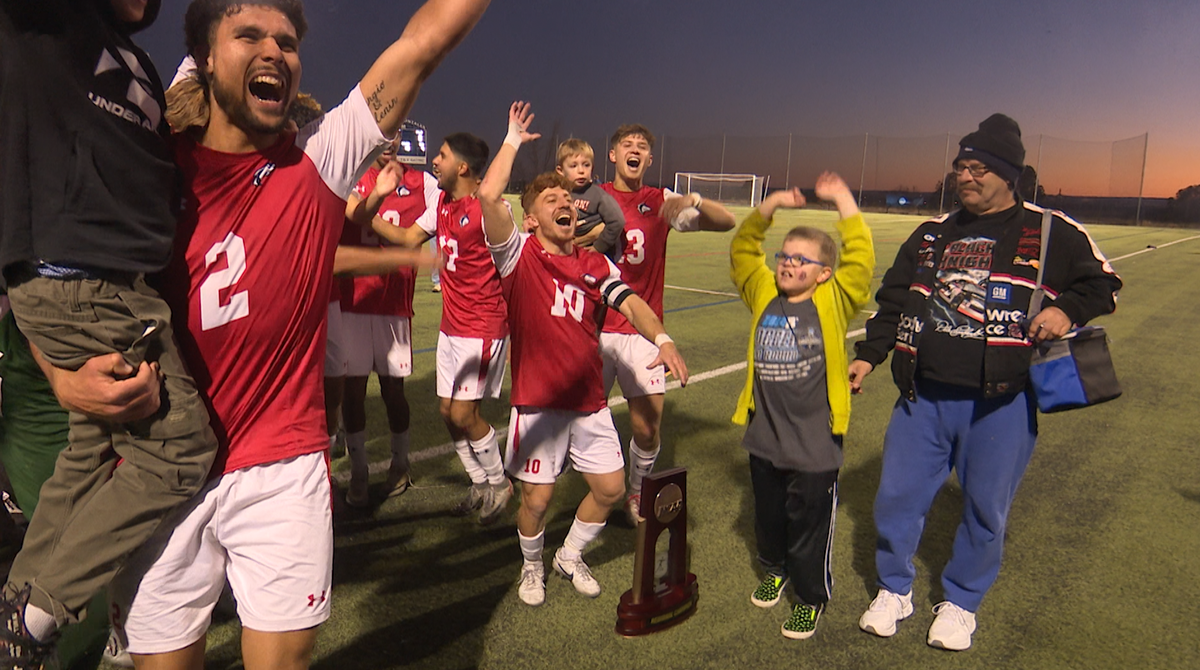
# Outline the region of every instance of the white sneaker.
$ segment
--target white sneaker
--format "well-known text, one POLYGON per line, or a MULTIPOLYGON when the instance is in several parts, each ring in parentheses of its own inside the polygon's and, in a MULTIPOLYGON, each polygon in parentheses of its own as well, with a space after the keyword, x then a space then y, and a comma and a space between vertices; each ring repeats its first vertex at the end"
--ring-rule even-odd
POLYGON ((902 595, 896 594, 880 587, 879 592, 868 608, 860 618, 859 625, 863 631, 882 637, 889 637, 895 634, 898 622, 908 617, 913 613, 912 597, 911 590, 908 594, 902 595))
POLYGON ((582 558, 571 560, 563 559, 562 554, 563 549, 561 548, 556 552, 553 562, 554 570, 565 578, 570 580, 577 591, 586 596, 594 598, 600 595, 601 587, 582 558))
POLYGON ((523 565, 518 588, 518 594, 521 601, 530 606, 538 606, 544 603, 545 594, 544 566, 540 563, 530 563, 526 562, 523 565))
POLYGON ((976 615, 948 601, 944 601, 933 607, 933 613, 937 616, 929 629, 927 643, 933 647, 954 651, 967 650, 971 645, 971 637, 976 628, 976 615))
POLYGON ((513 484, 506 479, 505 483, 500 486, 487 485, 483 492, 482 502, 480 506, 479 523, 486 526, 492 524, 500 518, 513 494, 513 484))

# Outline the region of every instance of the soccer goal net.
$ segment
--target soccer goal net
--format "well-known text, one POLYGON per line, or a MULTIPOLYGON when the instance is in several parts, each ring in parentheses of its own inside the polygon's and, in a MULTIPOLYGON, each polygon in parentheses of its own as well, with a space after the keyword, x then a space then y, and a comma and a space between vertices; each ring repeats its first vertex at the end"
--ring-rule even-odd
POLYGON ((681 172, 675 175, 675 192, 682 194, 694 192, 707 199, 712 199, 719 202, 738 205, 757 206, 763 198, 765 181, 763 176, 751 174, 728 174, 681 172))

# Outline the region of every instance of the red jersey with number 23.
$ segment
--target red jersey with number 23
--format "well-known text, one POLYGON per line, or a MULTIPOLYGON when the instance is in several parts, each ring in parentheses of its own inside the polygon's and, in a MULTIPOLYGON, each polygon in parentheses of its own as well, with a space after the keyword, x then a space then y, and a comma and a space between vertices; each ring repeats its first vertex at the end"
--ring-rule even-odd
POLYGON ((608 282, 621 281, 620 271, 603 254, 576 247, 571 255, 558 255, 547 252, 535 235, 522 235, 514 231, 512 239, 491 248, 501 272, 511 331, 512 406, 568 410, 591 413, 606 407, 599 343, 600 324, 607 309, 602 292, 608 282))
MULTIPOLYGON (((416 270, 411 267, 403 267, 389 274, 348 277, 340 277, 341 312, 348 313, 412 317, 416 270)), ((440 195, 436 179, 426 172, 401 164, 402 174, 401 182, 397 189, 384 198, 377 215, 388 223, 401 228, 409 228, 423 215, 435 216, 440 195)), ((347 222, 341 241, 343 246, 372 247, 377 248, 384 245, 379 237, 368 228, 347 222)), ((355 195, 364 200, 374 189, 381 170, 374 164, 355 187, 355 195)))
MULTIPOLYGON (((663 319, 663 298, 667 237, 671 228, 659 213, 665 197, 664 189, 645 186, 636 191, 628 192, 617 190, 611 182, 600 187, 615 198, 626 219, 624 234, 624 252, 617 264, 623 279, 637 295, 646 301, 659 319, 663 319)), ((614 333, 637 334, 637 330, 621 314, 614 311, 606 320, 603 332, 614 333)))
MULTIPOLYGON (((507 310, 500 284, 500 278, 484 237, 482 210, 478 199, 473 196, 452 200, 443 192, 436 221, 436 234, 443 264, 440 274, 443 303, 443 312, 440 331, 451 336, 484 339, 502 339, 508 335, 507 310)), ((423 229, 434 234, 422 222, 423 229)))
POLYGON ((309 124, 296 135, 284 134, 271 149, 241 154, 222 153, 201 146, 187 136, 177 136, 175 158, 183 174, 185 203, 175 243, 175 256, 164 277, 163 294, 171 306, 182 353, 212 411, 213 425, 221 444, 214 475, 328 449, 323 408, 323 366, 326 337, 326 318, 334 255, 344 219, 345 201, 360 173, 386 143, 357 85, 343 104, 330 111, 319 124, 309 124))

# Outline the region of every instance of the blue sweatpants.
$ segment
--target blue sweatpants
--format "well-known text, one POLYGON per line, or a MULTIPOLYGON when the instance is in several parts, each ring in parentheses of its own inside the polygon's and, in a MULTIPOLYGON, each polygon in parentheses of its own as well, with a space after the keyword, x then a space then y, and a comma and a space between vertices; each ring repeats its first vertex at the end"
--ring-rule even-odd
POLYGON ((921 381, 915 402, 900 398, 895 407, 885 435, 881 478, 873 509, 878 533, 876 564, 880 586, 898 594, 910 593, 915 574, 913 559, 931 503, 953 468, 961 485, 964 503, 951 557, 941 576, 946 600, 974 613, 998 575, 1001 562, 1007 518, 1013 498, 1033 451, 1037 433, 1036 413, 1026 393, 988 399, 975 390, 921 381))

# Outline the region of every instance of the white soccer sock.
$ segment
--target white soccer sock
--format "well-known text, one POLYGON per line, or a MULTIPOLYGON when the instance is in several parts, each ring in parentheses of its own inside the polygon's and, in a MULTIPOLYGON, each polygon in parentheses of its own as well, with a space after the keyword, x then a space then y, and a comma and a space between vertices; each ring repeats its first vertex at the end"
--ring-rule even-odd
POLYGON ((470 447, 476 458, 486 474, 488 482, 494 486, 500 486, 504 484, 504 470, 496 435, 494 428, 489 427, 488 433, 480 440, 470 440, 470 447))
POLYGON ((352 470, 358 468, 365 470, 369 467, 365 448, 366 436, 365 430, 353 433, 347 433, 346 437, 347 445, 347 451, 351 461, 352 470))
POLYGON ((393 464, 402 463, 405 470, 409 468, 409 435, 408 430, 400 433, 391 433, 391 441, 390 441, 393 464))
POLYGON ((643 451, 631 437, 629 444, 630 465, 628 494, 640 495, 643 480, 652 471, 662 447, 656 448, 651 452, 643 451))
POLYGON ((464 439, 456 441, 454 443, 455 450, 465 470, 473 484, 484 484, 488 482, 488 478, 486 473, 479 463, 472 451, 469 441, 464 439))
POLYGON ((26 604, 24 612, 24 620, 26 628, 33 638, 41 642, 47 641, 59 628, 53 615, 32 604, 26 604))
POLYGON ((519 543, 525 563, 542 563, 542 556, 544 548, 544 531, 540 532, 535 536, 531 537, 526 537, 518 531, 519 543))
POLYGON ((561 554, 562 558, 568 560, 578 560, 589 544, 597 538, 606 525, 604 522, 596 523, 583 522, 576 516, 564 542, 561 554))

